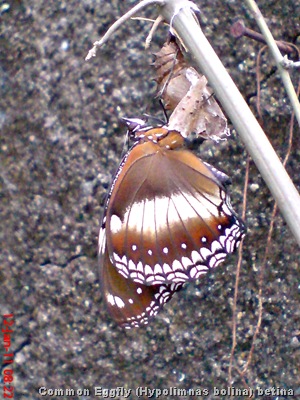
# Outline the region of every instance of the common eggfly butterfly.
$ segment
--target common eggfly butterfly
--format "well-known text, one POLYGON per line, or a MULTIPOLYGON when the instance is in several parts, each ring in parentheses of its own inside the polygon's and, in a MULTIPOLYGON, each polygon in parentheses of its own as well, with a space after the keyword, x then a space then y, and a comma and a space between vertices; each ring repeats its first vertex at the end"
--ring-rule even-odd
POLYGON ((184 139, 180 133, 165 126, 157 127, 144 126, 144 121, 136 119, 126 119, 130 134, 135 143, 123 159, 115 176, 109 192, 99 238, 100 277, 104 299, 109 311, 117 323, 127 328, 147 324, 151 319, 186 281, 196 280, 208 271, 223 262, 226 256, 237 248, 244 234, 245 226, 232 209, 226 187, 229 177, 205 163, 184 147, 184 139))

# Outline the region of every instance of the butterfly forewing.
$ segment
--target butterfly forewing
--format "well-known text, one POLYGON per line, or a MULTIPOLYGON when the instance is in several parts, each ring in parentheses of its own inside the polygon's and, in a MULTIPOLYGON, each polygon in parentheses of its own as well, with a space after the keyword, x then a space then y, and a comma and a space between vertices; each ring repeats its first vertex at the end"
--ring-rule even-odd
POLYGON ((107 251, 111 262, 124 277, 145 285, 179 283, 195 279, 223 261, 227 254, 235 250, 244 233, 243 223, 237 218, 230 204, 225 188, 217 178, 218 174, 187 150, 172 150, 149 141, 133 147, 123 168, 119 173, 112 192, 107 213, 107 251))

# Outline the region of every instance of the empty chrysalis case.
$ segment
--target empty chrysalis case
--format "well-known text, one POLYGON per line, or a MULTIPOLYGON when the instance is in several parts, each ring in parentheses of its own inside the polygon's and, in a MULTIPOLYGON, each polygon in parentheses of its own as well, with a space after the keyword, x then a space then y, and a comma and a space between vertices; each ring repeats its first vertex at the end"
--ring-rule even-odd
POLYGON ((168 125, 169 129, 176 130, 180 132, 182 136, 187 137, 192 133, 204 139, 212 139, 217 142, 229 136, 230 132, 227 125, 227 120, 213 95, 212 89, 208 85, 207 79, 204 75, 200 75, 194 68, 188 65, 180 48, 176 41, 175 37, 172 36, 163 46, 161 50, 154 54, 155 60, 153 64, 156 71, 157 94, 163 101, 166 109, 172 111, 168 125))

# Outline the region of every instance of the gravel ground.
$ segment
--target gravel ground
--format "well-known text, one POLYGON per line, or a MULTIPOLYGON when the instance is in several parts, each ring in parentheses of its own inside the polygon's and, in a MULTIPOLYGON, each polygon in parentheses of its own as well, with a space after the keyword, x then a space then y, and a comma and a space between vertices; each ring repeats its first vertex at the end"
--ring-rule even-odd
MULTIPOLYGON (((0 113, 1 135, 1 237, 0 304, 1 314, 14 313, 14 320, 11 349, 16 354, 13 362, 15 399, 66 398, 80 399, 97 398, 94 387, 109 389, 120 387, 132 390, 129 398, 136 399, 136 388, 166 389, 171 388, 208 390, 208 394, 198 393, 198 399, 229 398, 229 393, 216 397, 213 388, 224 389, 228 387, 228 372, 232 338, 232 308, 237 257, 233 254, 221 267, 197 284, 190 284, 174 298, 148 327, 125 332, 115 326, 104 309, 97 279, 97 237, 106 191, 122 154, 125 130, 117 119, 122 116, 138 116, 145 112, 160 115, 159 106, 153 103, 155 88, 151 64, 153 52, 157 51, 166 38, 167 28, 161 28, 149 51, 143 49, 149 26, 147 22, 129 21, 90 62, 83 61, 93 41, 102 36, 108 27, 135 2, 115 0, 108 2, 97 0, 68 1, 12 0, 1 4, 1 83, 0 113), (43 396, 37 391, 42 387, 49 389, 90 389, 90 395, 47 394, 43 396)), ((238 372, 246 363, 258 316, 258 285, 274 201, 252 161, 249 182, 247 218, 248 232, 244 245, 238 302, 237 346, 235 351, 232 387, 236 388, 291 389, 300 396, 299 367, 300 362, 299 249, 288 228, 278 213, 275 219, 274 232, 264 277, 262 328, 256 341, 252 361, 243 377, 238 372)), ((235 17, 243 16, 251 27, 255 28, 255 23, 241 1, 204 0, 201 4, 203 29, 243 94, 255 111, 256 90, 255 59, 261 45, 245 38, 238 41, 229 36, 230 25, 235 17)), ((291 109, 269 55, 264 53, 262 63, 262 83, 261 104, 265 131, 282 158, 287 150, 291 109)), ((231 176, 234 185, 230 188, 233 206, 241 213, 246 160, 244 146, 234 132, 229 140, 220 144, 206 143, 200 147, 201 157, 231 176)), ((265 0, 259 4, 275 37, 295 42, 300 30, 300 6, 293 0, 284 2, 265 0)), ((287 169, 296 185, 300 185, 300 141, 298 128, 287 169)), ((260 398, 275 399, 293 398, 265 392, 260 398)), ((185 398, 174 391, 163 398, 185 398)), ((124 399, 124 393, 117 393, 116 398, 124 399)))

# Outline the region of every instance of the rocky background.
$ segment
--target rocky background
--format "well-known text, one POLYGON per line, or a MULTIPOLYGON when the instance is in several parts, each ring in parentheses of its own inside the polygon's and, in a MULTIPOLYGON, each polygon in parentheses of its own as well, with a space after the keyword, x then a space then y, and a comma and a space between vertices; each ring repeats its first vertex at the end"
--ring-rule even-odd
MULTIPOLYGON (((97 0, 68 1, 10 0, 1 2, 0 124, 1 128, 1 241, 0 304, 1 314, 14 313, 12 341, 15 399, 54 398, 39 395, 38 389, 90 389, 93 394, 95 386, 110 389, 122 386, 134 390, 129 397, 134 399, 136 387, 209 389, 209 395, 197 397, 213 399, 213 387, 226 388, 232 339, 232 305, 236 272, 237 255, 230 256, 222 266, 197 284, 190 284, 175 297, 148 327, 124 332, 113 323, 103 306, 97 275, 97 236, 106 193, 123 151, 126 131, 119 121, 120 116, 140 116, 144 111, 161 117, 161 110, 154 99, 155 85, 152 79, 152 53, 158 50, 167 37, 167 27, 161 27, 149 50, 144 51, 144 41, 151 26, 146 21, 128 21, 90 62, 83 60, 95 40, 102 36, 110 25, 136 2, 116 0, 108 2, 97 0)), ((274 201, 255 166, 250 162, 247 215, 248 234, 244 243, 238 302, 237 346, 235 351, 232 386, 239 388, 251 387, 292 389, 300 396, 299 367, 300 361, 299 248, 279 213, 275 218, 275 227, 264 276, 262 329, 256 342, 252 361, 243 378, 236 369, 245 366, 258 317, 258 296, 259 280, 274 201)), ((205 33, 255 113, 256 89, 255 61, 261 45, 247 38, 236 40, 229 33, 234 17, 243 17, 250 27, 258 29, 242 1, 195 0, 202 10, 201 23, 205 33)), ((291 107, 270 56, 265 51, 261 68, 262 90, 261 106, 265 132, 282 158, 287 151, 291 107)), ((228 141, 217 144, 208 141, 198 150, 202 158, 232 177, 231 197, 235 208, 240 214, 247 156, 239 137, 234 132, 228 141)), ((284 2, 266 0, 258 2, 275 37, 300 44, 300 4, 292 0, 284 2)), ((287 168, 296 185, 300 185, 300 129, 296 127, 292 152, 287 168)), ((90 396, 58 397, 79 399, 96 398, 95 393, 90 396)), ((157 13, 149 7, 143 16, 152 17, 157 13)), ((266 395, 269 400, 286 398, 266 395)), ((296 84, 297 71, 291 73, 296 84)), ((5 353, 0 340, 0 354, 5 353)))

